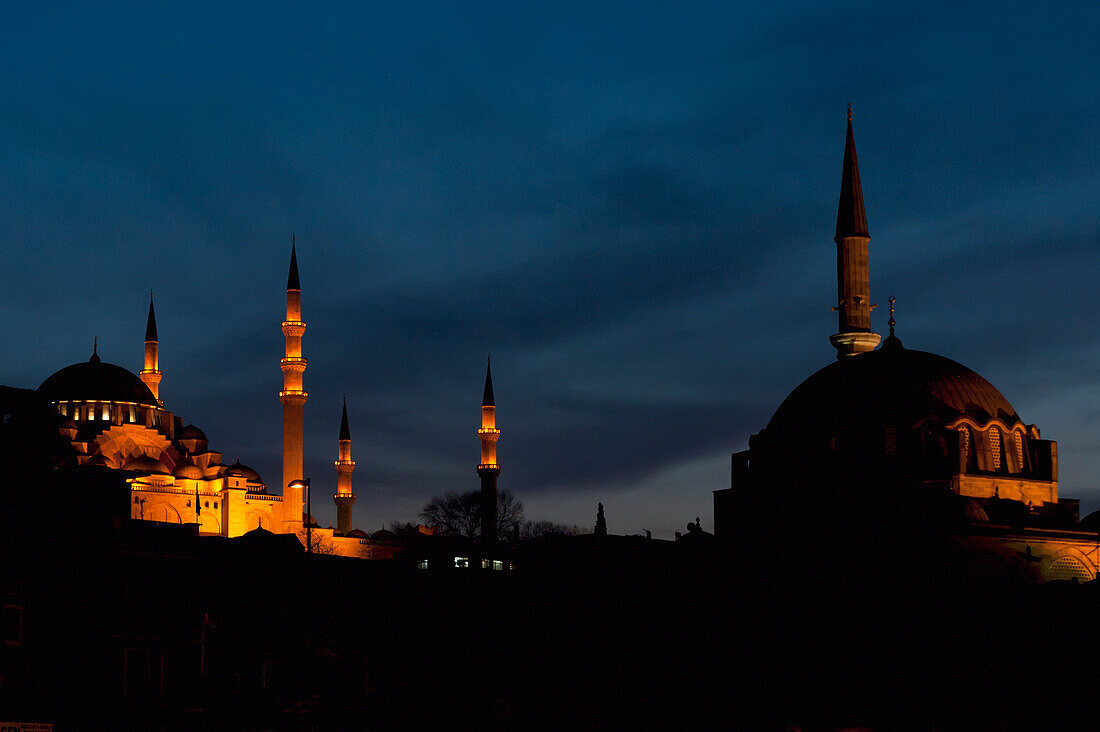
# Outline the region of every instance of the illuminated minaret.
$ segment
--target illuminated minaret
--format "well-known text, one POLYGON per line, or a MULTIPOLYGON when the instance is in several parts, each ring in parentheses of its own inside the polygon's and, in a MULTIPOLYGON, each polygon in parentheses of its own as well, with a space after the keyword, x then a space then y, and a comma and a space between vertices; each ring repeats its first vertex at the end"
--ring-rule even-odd
POLYGON ((491 377, 490 363, 487 367, 482 409, 482 425, 478 432, 481 443, 481 459, 477 471, 481 479, 480 506, 481 537, 487 541, 495 541, 497 532, 497 479, 500 473, 500 467, 497 463, 496 445, 500 432, 495 426, 495 403, 491 377))
POLYGON ((841 189, 834 240, 837 248, 838 305, 834 308, 838 313, 839 331, 830 337, 830 341, 837 350, 838 359, 872 350, 878 345, 881 336, 871 332, 870 323, 869 267, 868 251, 869 235, 863 200, 853 132, 851 110, 849 105, 847 133, 844 155, 841 189))
POLYGON ((303 525, 303 501, 302 488, 288 485, 293 481, 300 481, 303 477, 303 410, 308 394, 303 389, 303 374, 307 364, 302 354, 302 337, 307 326, 301 319, 301 295, 295 248, 293 241, 286 293, 286 318, 282 325, 282 330, 285 337, 285 354, 281 361, 281 367, 284 373, 284 386, 279 396, 283 406, 283 458, 282 479, 284 528, 288 531, 296 531, 303 525))
POLYGON ((140 372, 141 379, 159 402, 159 384, 162 378, 162 373, 159 368, 158 338, 154 311, 152 290, 150 293, 150 301, 145 338, 144 359, 144 367, 140 372))
POLYGON ((337 510, 337 533, 346 534, 354 528, 352 518, 354 505, 356 497, 352 491, 352 473, 355 467, 355 463, 351 457, 351 440, 345 398, 343 408, 339 436, 338 458, 335 463, 337 474, 337 491, 334 497, 337 510))

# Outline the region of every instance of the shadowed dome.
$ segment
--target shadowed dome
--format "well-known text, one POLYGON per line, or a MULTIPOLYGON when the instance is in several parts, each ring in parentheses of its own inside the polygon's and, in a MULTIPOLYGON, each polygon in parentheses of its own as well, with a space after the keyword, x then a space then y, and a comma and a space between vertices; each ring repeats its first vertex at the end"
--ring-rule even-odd
POLYGON ((188 424, 179 434, 177 437, 178 440, 190 440, 207 441, 207 437, 203 431, 193 424, 188 424))
POLYGON ((959 363, 931 353, 905 349, 895 337, 890 337, 880 350, 843 358, 813 374, 785 399, 768 424, 767 431, 776 434, 813 432, 824 436, 862 432, 875 425, 891 425, 902 430, 915 427, 928 419, 945 426, 965 414, 982 426, 992 418, 1000 418, 1009 426, 1022 422, 1013 407, 995 387, 979 375, 959 363))
POLYGON ((126 462, 122 469, 152 474, 170 475, 171 474, 165 465, 154 458, 144 455, 140 455, 126 462))
POLYGON ((157 407, 158 402, 149 389, 138 376, 122 367, 101 361, 94 353, 90 360, 65 367, 47 378, 40 386, 37 391, 51 402, 70 401, 129 402, 157 407))

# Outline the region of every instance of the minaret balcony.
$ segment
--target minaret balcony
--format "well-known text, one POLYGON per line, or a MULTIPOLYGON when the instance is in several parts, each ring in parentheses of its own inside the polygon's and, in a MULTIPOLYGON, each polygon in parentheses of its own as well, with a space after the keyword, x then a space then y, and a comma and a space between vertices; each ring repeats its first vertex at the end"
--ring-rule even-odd
POLYGON ((490 428, 481 428, 477 431, 479 435, 491 438, 495 438, 499 437, 500 433, 500 429, 490 428))
POLYGON ((280 360, 281 367, 284 372, 296 372, 301 373, 305 371, 307 366, 307 359, 304 357, 285 357, 280 360))
POLYGON ((284 321, 282 324, 282 331, 285 336, 290 337, 302 337, 306 329, 306 324, 302 321, 284 321))
POLYGON ((301 390, 285 390, 279 392, 279 397, 282 402, 287 403, 300 403, 304 404, 308 396, 308 392, 301 390))

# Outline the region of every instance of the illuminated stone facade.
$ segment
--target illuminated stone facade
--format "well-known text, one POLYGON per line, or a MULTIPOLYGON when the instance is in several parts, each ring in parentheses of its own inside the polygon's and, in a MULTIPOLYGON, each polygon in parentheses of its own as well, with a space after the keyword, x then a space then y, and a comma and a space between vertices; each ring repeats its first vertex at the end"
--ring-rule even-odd
MULTIPOLYGON (((302 478, 303 425, 302 412, 307 396, 302 380, 306 362, 301 349, 304 332, 296 254, 292 246, 285 319, 282 324, 286 342, 281 365, 285 377, 279 396, 283 406, 283 487, 271 493, 258 472, 239 461, 226 465, 221 452, 211 449, 204 431, 193 425, 183 425, 182 420, 164 407, 158 391, 163 377, 159 360, 159 340, 151 295, 145 338, 143 367, 138 376, 120 366, 101 361, 96 343, 90 360, 61 369, 44 381, 37 391, 58 413, 60 434, 70 446, 75 464, 104 466, 130 473, 130 517, 141 520, 197 525, 201 536, 237 537, 259 528, 272 532, 297 534, 305 544, 303 489, 289 484, 302 478)), ((311 542, 316 552, 363 558, 386 558, 398 549, 391 536, 373 537, 355 528, 352 513, 355 497, 351 490, 351 443, 345 404, 341 422, 336 462, 338 527, 311 527, 311 542)))

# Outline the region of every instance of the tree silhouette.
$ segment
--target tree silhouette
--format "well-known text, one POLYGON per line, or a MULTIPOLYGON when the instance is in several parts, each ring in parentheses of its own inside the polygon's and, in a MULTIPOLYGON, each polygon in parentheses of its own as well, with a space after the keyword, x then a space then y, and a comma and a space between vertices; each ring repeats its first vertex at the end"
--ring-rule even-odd
POLYGON ((604 508, 602 503, 598 503, 598 508, 595 528, 593 533, 597 536, 607 536, 607 528, 604 513, 604 508))
MULTIPOLYGON (((426 503, 420 514, 420 518, 440 534, 444 535, 476 538, 480 537, 480 491, 469 491, 462 493, 448 491, 442 496, 435 496, 426 503)), ((506 490, 498 492, 497 509, 497 539, 505 541, 512 539, 524 520, 522 503, 506 490)))

